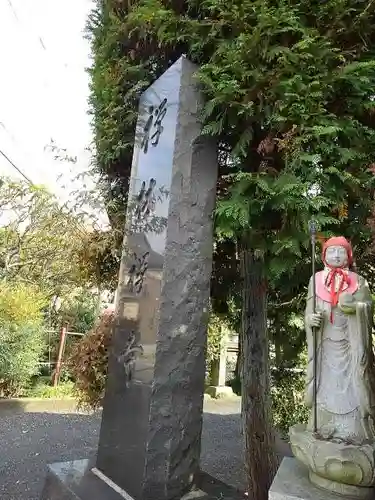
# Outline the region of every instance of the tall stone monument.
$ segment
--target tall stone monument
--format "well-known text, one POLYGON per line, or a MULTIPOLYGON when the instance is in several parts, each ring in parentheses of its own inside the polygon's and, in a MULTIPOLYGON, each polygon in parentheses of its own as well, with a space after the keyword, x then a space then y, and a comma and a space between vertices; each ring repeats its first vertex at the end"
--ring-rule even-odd
POLYGON ((127 223, 116 302, 116 321, 113 344, 110 356, 108 377, 96 464, 79 461, 68 464, 55 464, 50 467, 42 499, 49 500, 80 498, 88 499, 167 500, 185 498, 216 498, 216 492, 225 493, 223 484, 219 486, 199 471, 205 367, 205 351, 212 256, 213 221, 217 176, 217 151, 214 141, 202 137, 199 119, 200 96, 194 76, 196 67, 183 56, 145 91, 140 102, 129 194, 127 223), (215 496, 208 492, 211 487, 216 491, 215 496))

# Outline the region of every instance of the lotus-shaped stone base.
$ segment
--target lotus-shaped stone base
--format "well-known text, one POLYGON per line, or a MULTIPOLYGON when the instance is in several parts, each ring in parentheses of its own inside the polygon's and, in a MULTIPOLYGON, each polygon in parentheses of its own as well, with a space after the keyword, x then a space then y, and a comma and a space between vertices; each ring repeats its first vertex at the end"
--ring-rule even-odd
POLYGON ((326 440, 315 435, 306 429, 306 425, 298 424, 291 427, 289 432, 292 451, 295 457, 308 467, 311 482, 317 486, 335 493, 353 498, 366 499, 374 495, 375 475, 375 466, 374 462, 375 444, 371 443, 357 444, 350 444, 334 439, 326 440))

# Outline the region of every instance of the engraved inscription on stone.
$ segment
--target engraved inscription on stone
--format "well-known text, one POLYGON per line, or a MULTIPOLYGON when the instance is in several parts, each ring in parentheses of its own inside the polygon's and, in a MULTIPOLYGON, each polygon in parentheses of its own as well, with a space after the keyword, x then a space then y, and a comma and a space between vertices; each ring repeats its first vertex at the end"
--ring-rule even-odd
POLYGON ((145 252, 143 255, 139 256, 135 253, 133 255, 133 261, 128 272, 128 278, 127 287, 129 292, 138 294, 142 291, 145 274, 148 268, 148 264, 149 252, 145 252))
POLYGON ((137 197, 135 213, 135 217, 137 221, 145 220, 155 209, 156 198, 155 193, 156 180, 151 177, 148 188, 146 190, 146 182, 143 180, 140 191, 137 197))
POLYGON ((168 99, 164 98, 159 106, 155 108, 154 106, 149 106, 148 111, 149 115, 143 130, 143 137, 141 145, 141 148, 145 154, 148 152, 149 143, 150 141, 152 146, 157 146, 164 128, 162 124, 167 112, 167 100, 168 99))
POLYGON ((125 381, 126 387, 130 387, 129 386, 132 380, 136 361, 139 356, 143 354, 144 350, 142 345, 137 341, 135 332, 132 331, 127 342, 124 350, 118 358, 118 361, 123 364, 125 372, 125 381))

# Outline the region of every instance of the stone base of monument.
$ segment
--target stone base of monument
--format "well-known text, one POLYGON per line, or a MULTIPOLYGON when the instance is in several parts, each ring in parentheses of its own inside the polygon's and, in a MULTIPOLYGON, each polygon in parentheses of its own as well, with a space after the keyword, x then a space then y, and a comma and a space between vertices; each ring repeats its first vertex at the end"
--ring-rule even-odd
MULTIPOLYGON (((141 499, 134 499, 94 467, 95 463, 88 460, 75 460, 77 461, 57 463, 49 465, 46 481, 42 493, 41 500, 139 500, 141 499)), ((206 473, 202 472, 197 475, 195 485, 192 490, 183 496, 180 500, 244 500, 244 495, 234 488, 214 478, 206 473)))
POLYGON ((348 498, 363 499, 373 498, 374 493, 375 471, 374 457, 375 453, 375 445, 370 443, 356 444, 348 443, 333 439, 321 439, 306 429, 306 425, 298 424, 291 427, 289 432, 291 448, 294 455, 301 463, 305 465, 309 475, 310 482, 322 489, 348 498))
POLYGON ((228 386, 208 386, 205 391, 205 393, 213 398, 219 399, 229 397, 233 397, 234 395, 232 388, 228 386))

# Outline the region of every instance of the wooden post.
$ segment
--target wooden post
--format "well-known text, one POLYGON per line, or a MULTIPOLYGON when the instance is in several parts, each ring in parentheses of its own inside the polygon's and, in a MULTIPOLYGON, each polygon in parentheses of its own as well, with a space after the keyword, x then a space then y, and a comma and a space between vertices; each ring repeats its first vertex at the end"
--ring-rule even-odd
POLYGON ((56 365, 56 367, 53 373, 52 381, 53 387, 57 387, 60 375, 63 355, 65 348, 67 330, 66 326, 62 326, 60 332, 60 338, 58 354, 56 365))

